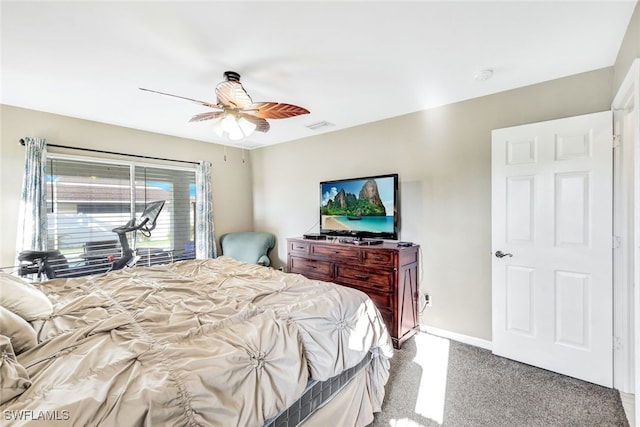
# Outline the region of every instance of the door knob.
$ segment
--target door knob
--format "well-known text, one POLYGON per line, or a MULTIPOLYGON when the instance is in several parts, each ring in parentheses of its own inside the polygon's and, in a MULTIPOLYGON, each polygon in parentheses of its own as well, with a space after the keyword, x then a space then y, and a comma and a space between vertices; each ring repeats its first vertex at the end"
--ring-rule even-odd
POLYGON ((503 252, 499 250, 495 252, 495 256, 498 258, 508 257, 512 257, 514 255, 510 253, 503 253, 503 252))

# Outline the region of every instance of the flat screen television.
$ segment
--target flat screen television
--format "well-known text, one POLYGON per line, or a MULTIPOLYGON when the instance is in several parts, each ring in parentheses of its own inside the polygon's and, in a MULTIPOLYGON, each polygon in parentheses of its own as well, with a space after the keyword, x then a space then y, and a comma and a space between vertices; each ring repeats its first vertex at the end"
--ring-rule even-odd
POLYGON ((320 182, 320 233, 325 235, 342 236, 349 236, 357 239, 368 238, 397 240, 399 224, 398 195, 398 174, 392 174, 320 182))

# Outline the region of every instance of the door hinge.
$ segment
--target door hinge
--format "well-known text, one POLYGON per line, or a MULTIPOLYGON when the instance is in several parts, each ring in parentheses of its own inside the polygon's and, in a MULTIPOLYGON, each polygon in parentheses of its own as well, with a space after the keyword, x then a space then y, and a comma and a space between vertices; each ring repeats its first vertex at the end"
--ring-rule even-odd
POLYGON ((615 150, 615 148, 619 148, 621 145, 621 135, 619 134, 615 134, 613 135, 612 136, 612 146, 615 150))
POLYGON ((624 350, 624 344, 620 337, 614 335, 613 338, 613 344, 614 350, 619 351, 624 350))
POLYGON ((614 249, 618 249, 622 247, 622 241, 620 236, 612 236, 612 245, 614 249))

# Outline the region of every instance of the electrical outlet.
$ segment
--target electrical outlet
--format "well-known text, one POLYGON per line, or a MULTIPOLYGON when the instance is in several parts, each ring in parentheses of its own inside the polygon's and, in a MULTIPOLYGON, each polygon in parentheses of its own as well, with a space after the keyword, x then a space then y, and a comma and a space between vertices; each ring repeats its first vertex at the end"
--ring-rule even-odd
POLYGON ((431 306, 432 304, 432 299, 429 294, 424 294, 424 298, 426 306, 431 306))

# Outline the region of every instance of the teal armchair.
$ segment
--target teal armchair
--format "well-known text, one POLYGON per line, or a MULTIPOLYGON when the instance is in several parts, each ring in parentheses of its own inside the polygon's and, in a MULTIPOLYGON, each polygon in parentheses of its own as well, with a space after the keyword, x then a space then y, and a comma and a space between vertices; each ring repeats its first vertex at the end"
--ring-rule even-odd
POLYGON ((220 238, 220 243, 222 251, 222 255, 228 256, 239 261, 267 266, 271 264, 269 257, 269 253, 275 245, 276 239, 273 234, 264 232, 234 232, 223 234, 220 238))

